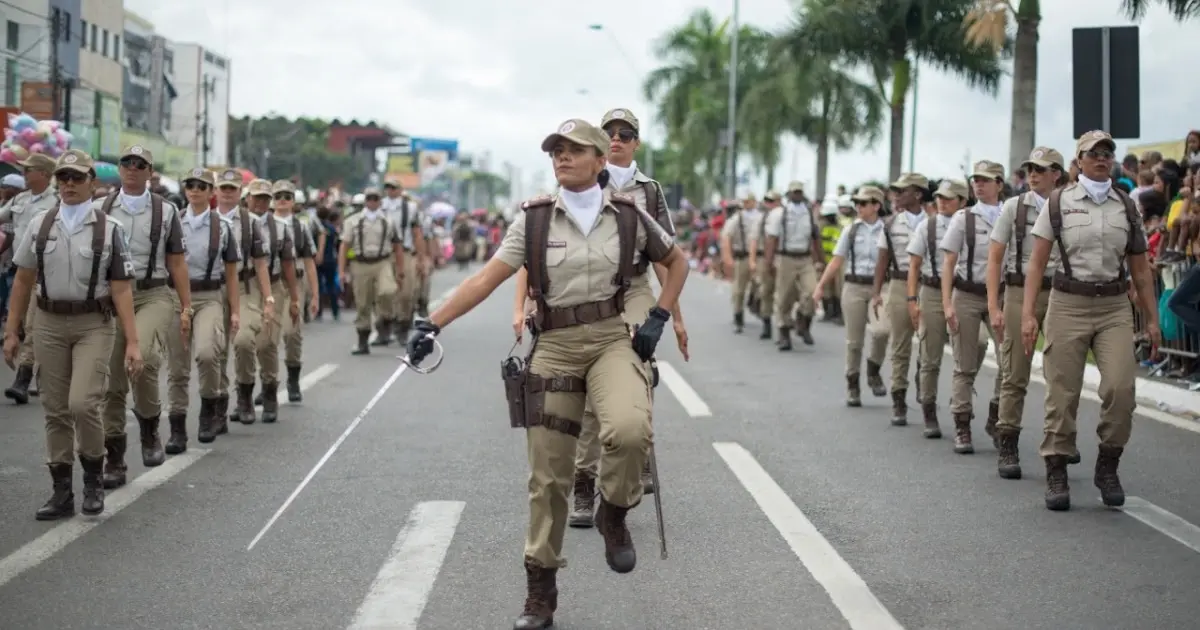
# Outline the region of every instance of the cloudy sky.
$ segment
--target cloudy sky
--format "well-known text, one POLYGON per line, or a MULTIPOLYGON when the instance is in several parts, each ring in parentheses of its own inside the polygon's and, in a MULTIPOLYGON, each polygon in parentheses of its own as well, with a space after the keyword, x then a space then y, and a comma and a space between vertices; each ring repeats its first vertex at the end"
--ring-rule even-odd
MULTIPOLYGON (((646 122, 652 107, 641 96, 641 77, 658 63, 653 53, 658 36, 702 6, 723 17, 732 11, 732 0, 608 0, 600 3, 541 0, 336 0, 336 10, 320 9, 321 4, 291 0, 126 0, 126 6, 151 21, 169 39, 197 42, 232 58, 232 114, 307 116, 374 119, 413 136, 459 138, 461 151, 490 154, 494 171, 510 162, 521 175, 523 195, 549 178, 547 157, 537 149, 542 137, 570 116, 598 119, 608 107, 629 107, 646 122), (599 33, 588 29, 596 22, 605 26, 599 33)), ((1011 83, 1004 82, 995 96, 969 90, 950 76, 922 70, 919 97, 916 169, 934 176, 957 173, 966 159, 1007 161, 1011 83)), ((1194 86, 1194 34, 1200 23, 1178 26, 1165 11, 1155 10, 1141 23, 1142 139, 1146 142, 1174 140, 1200 124, 1200 89, 1194 86)), ((1038 142, 1069 153, 1072 143, 1071 28, 1128 24, 1117 12, 1118 0, 1056 0, 1043 3, 1039 68, 1038 142)), ((887 173, 887 146, 882 143, 834 155, 830 167, 830 186, 887 173)), ((769 29, 782 29, 790 21, 790 0, 755 0, 742 3, 742 21, 769 29)), ((809 146, 789 141, 777 178, 813 181, 815 161, 809 146)), ((662 129, 656 123, 642 135, 660 141, 662 129)))

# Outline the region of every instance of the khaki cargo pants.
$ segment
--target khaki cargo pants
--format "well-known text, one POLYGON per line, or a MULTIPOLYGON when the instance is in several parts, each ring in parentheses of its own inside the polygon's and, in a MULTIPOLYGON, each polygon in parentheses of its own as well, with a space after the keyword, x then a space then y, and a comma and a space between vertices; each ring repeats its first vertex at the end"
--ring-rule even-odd
MULTIPOLYGON (((1008 287, 1003 298, 1004 337, 1000 347, 1000 353, 1005 369, 999 395, 999 416, 998 427, 1019 430, 1022 425, 1022 418, 1031 369, 1031 357, 1026 355, 1022 339, 1021 324, 1024 295, 1024 287, 1008 287)), ((1040 329, 1044 329, 1049 300, 1050 290, 1039 291, 1035 312, 1040 329)))
POLYGON ((733 269, 733 284, 731 294, 731 304, 734 314, 740 314, 744 312, 747 299, 747 293, 752 289, 752 275, 749 268, 749 262, 748 258, 737 258, 738 254, 735 254, 733 269))
POLYGON ((258 379, 263 383, 278 383, 278 348, 283 326, 291 318, 288 312, 290 298, 281 281, 276 281, 271 284, 274 299, 275 322, 264 322, 261 306, 264 300, 256 280, 251 279, 249 295, 243 295, 240 301, 239 329, 233 341, 235 360, 235 379, 238 384, 247 385, 256 383, 256 366, 258 370, 258 379))
MULTIPOLYGON (((595 414, 590 396, 587 396, 581 423, 581 430, 576 446, 575 470, 593 478, 598 477, 601 454, 599 437, 600 431, 600 423, 595 414)), ((656 305, 656 299, 650 287, 648 276, 644 276, 645 280, 635 280, 626 295, 623 319, 629 327, 642 325, 647 317, 650 309, 656 305)), ((651 390, 651 401, 653 398, 653 390, 651 390)))
MULTIPOLYGON (((247 290, 247 281, 240 281, 239 286, 239 332, 233 335, 226 333, 218 360, 219 378, 218 392, 220 396, 230 396, 230 380, 228 374, 228 366, 231 346, 236 354, 236 337, 241 337, 240 331, 252 325, 259 329, 263 325, 262 306, 256 290, 247 290)), ((225 331, 230 331, 230 311, 228 302, 224 300, 223 305, 225 331)), ((248 382, 253 382, 254 364, 255 359, 251 358, 248 370, 250 377, 248 382)), ((240 357, 235 357, 235 373, 241 374, 240 364, 244 360, 240 357)), ((249 281, 249 285, 257 286, 257 280, 252 276, 249 281)), ((252 334, 249 354, 253 358, 252 334)), ((277 303, 276 312, 281 307, 277 303)), ((285 304, 282 308, 287 309, 285 304)))
MULTIPOLYGON (((302 273, 296 278, 300 288, 301 299, 300 304, 300 316, 294 324, 289 316, 283 318, 282 339, 284 350, 284 365, 292 367, 300 367, 302 363, 303 332, 304 314, 307 309, 311 299, 311 295, 308 291, 309 285, 302 273)), ((276 295, 277 304, 282 303, 287 305, 287 298, 282 300, 276 295)), ((303 261, 298 261, 297 270, 303 265, 303 261)), ((284 295, 288 293, 285 288, 284 295)))
POLYGON ((863 350, 866 339, 870 335, 871 345, 868 355, 868 361, 881 365, 885 357, 888 343, 888 331, 882 326, 878 326, 883 330, 872 330, 869 320, 870 301, 873 293, 873 286, 845 282, 841 294, 841 304, 846 330, 846 376, 860 375, 861 370, 863 350))
MULTIPOLYGON (((645 366, 634 352, 624 320, 618 316, 597 323, 550 331, 540 336, 531 359, 530 372, 543 377, 577 377, 586 380, 587 392, 600 423, 599 438, 602 450, 598 490, 605 500, 619 507, 633 507, 641 502, 643 491, 640 475, 652 444, 650 376, 645 366)), ((562 553, 575 467, 576 438, 567 433, 541 426, 527 428, 527 452, 530 469, 528 486, 530 514, 524 556, 542 567, 553 568, 566 566, 562 553)), ((544 413, 578 424, 584 414, 585 394, 581 392, 546 392, 544 404, 544 413)))
MULTIPOLYGON (((944 349, 950 338, 942 303, 941 289, 922 285, 920 292, 921 323, 918 332, 918 341, 920 362, 918 378, 920 382, 921 398, 917 401, 922 404, 936 404, 941 367, 944 360, 944 349)), ((980 327, 976 371, 980 369, 986 354, 988 339, 987 328, 980 327)), ((958 316, 961 324, 961 312, 958 316)))
MULTIPOLYGON (((92 458, 105 457, 105 429, 101 417, 101 406, 109 381, 110 366, 116 334, 115 317, 100 314, 64 315, 39 312, 37 319, 27 330, 42 368, 41 385, 42 404, 44 409, 48 464, 73 464, 77 442, 79 454, 92 458)), ((122 344, 120 370, 124 373, 124 349, 122 344)))
POLYGON ((776 255, 775 260, 776 266, 773 313, 775 327, 794 327, 793 308, 798 305, 798 311, 801 317, 811 317, 815 311, 811 296, 816 287, 817 277, 814 261, 811 255, 796 256, 776 255))
MULTIPOLYGON (((395 296, 398 290, 391 257, 372 263, 351 261, 351 276, 355 294, 356 307, 355 328, 360 331, 369 331, 372 327, 372 314, 380 321, 394 318, 395 296)), ((405 256, 406 265, 409 257, 405 256)))
POLYGON ((111 350, 109 387, 104 398, 104 419, 105 435, 112 437, 126 434, 126 400, 132 388, 133 408, 134 415, 141 418, 156 418, 161 414, 160 382, 159 375, 165 349, 168 329, 172 324, 175 308, 173 302, 174 291, 166 286, 140 291, 135 289, 133 296, 135 318, 139 347, 144 363, 143 371, 134 379, 132 385, 124 367, 126 339, 120 326, 115 327, 115 339, 111 350))
POLYGON ((200 398, 215 398, 224 393, 222 386, 222 356, 225 351, 227 331, 225 291, 220 290, 191 293, 193 310, 191 338, 185 349, 179 324, 181 310, 177 295, 173 295, 174 312, 172 322, 167 332, 168 378, 167 401, 167 412, 172 415, 186 415, 189 403, 189 388, 193 356, 197 370, 200 398))
POLYGON ((1096 430, 1102 446, 1124 447, 1128 443, 1132 428, 1132 415, 1136 405, 1135 391, 1136 363, 1133 343, 1133 312, 1127 295, 1104 297, 1077 296, 1053 290, 1049 297, 1044 333, 1043 364, 1046 383, 1044 437, 1039 450, 1040 456, 1072 455, 1076 452, 1075 439, 1079 401, 1088 351, 1092 351, 1101 379, 1097 392, 1101 400, 1099 424, 1096 430))
POLYGON ((419 283, 417 276, 416 253, 406 250, 403 259, 403 269, 404 273, 402 278, 395 278, 393 273, 395 289, 392 295, 392 314, 394 319, 403 322, 411 322, 415 312, 415 303, 418 295, 419 283))
POLYGON ((757 278, 759 302, 759 311, 761 316, 766 317, 772 316, 774 311, 776 279, 775 269, 770 268, 764 263, 765 257, 761 252, 756 254, 757 278))
MULTIPOLYGON (((958 333, 950 335, 955 365, 952 380, 952 392, 949 406, 951 413, 973 413, 974 382, 986 354, 988 336, 998 348, 995 333, 991 328, 987 307, 987 298, 955 289, 952 298, 958 322, 958 333), (986 330, 987 337, 980 338, 986 330)), ((1003 359, 998 356, 998 366, 992 402, 997 402, 1005 371, 1003 359)))
POLYGON ((907 287, 906 280, 889 280, 884 290, 884 300, 883 309, 886 316, 890 334, 890 351, 892 358, 891 381, 891 391, 904 391, 908 389, 910 376, 913 339, 915 333, 907 307, 907 287))
MULTIPOLYGON (((35 298, 31 297, 23 323, 23 327, 26 333, 20 344, 18 354, 18 366, 29 367, 33 367, 35 363, 34 336, 33 332, 37 329, 37 321, 41 314, 41 310, 37 308, 35 298)), ((36 285, 34 291, 31 295, 35 296, 39 294, 36 285)))

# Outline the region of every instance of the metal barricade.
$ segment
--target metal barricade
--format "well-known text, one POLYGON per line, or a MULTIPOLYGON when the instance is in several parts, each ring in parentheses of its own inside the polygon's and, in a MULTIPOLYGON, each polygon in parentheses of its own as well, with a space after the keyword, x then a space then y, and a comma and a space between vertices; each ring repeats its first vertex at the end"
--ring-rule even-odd
POLYGON ((1149 340, 1145 333, 1145 318, 1138 308, 1134 307, 1134 340, 1137 345, 1139 359, 1155 361, 1148 367, 1152 375, 1162 376, 1164 371, 1183 360, 1190 361, 1200 356, 1200 331, 1192 331, 1176 318, 1167 313, 1163 296, 1175 290, 1195 265, 1195 260, 1190 260, 1184 264, 1172 264, 1157 269, 1155 276, 1155 303, 1158 307, 1163 337, 1163 344, 1157 348, 1157 356, 1151 356, 1149 348, 1149 340))

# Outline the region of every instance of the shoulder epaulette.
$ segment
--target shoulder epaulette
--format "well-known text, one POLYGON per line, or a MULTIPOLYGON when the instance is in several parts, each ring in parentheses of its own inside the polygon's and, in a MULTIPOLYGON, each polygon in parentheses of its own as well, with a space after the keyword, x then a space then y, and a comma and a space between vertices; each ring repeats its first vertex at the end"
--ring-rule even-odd
POLYGON ((542 195, 525 201, 521 204, 521 208, 524 210, 534 207, 550 205, 554 202, 554 197, 550 195, 542 195))

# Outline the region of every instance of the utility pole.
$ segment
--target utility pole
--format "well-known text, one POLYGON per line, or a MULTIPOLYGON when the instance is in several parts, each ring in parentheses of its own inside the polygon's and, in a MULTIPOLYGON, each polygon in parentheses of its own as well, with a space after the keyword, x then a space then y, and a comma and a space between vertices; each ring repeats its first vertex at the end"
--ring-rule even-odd
POLYGON ((740 0, 733 0, 733 6, 730 61, 729 80, 727 136, 727 199, 734 199, 736 194, 737 177, 736 168, 736 131, 737 109, 738 61, 739 33, 740 28, 739 19, 740 0))
POLYGON ((203 102, 202 113, 197 115, 199 119, 202 114, 201 126, 201 143, 202 157, 201 164, 207 168, 209 161, 209 152, 211 149, 209 138, 209 130, 210 124, 209 113, 209 105, 211 97, 215 89, 215 78, 205 75, 201 84, 203 102))
POLYGON ((60 115, 62 102, 60 88, 62 83, 59 54, 60 30, 62 26, 60 22, 61 12, 55 9, 51 11, 50 26, 50 80, 53 104, 52 110, 54 119, 63 120, 60 115))

